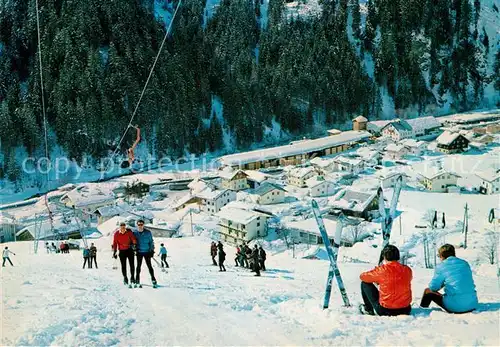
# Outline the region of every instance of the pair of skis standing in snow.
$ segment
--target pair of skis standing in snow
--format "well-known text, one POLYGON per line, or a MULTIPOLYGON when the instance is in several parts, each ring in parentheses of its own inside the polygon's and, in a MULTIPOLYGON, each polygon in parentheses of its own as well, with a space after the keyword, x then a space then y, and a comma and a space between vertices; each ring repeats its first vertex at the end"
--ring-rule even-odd
MULTIPOLYGON (((132 288, 132 286, 142 288, 140 281, 140 277, 142 262, 145 261, 150 274, 153 287, 157 288, 157 283, 151 261, 154 257, 154 244, 152 234, 149 230, 145 229, 143 220, 137 220, 137 231, 133 232, 127 227, 125 222, 121 222, 119 228, 114 234, 112 247, 113 249, 113 259, 119 257, 121 265, 122 274, 124 279, 124 284, 132 288), (127 273, 127 260, 130 267, 130 282, 129 284, 127 273), (137 256, 137 267, 135 267, 135 256, 137 256)), ((161 259, 162 261, 161 266, 170 267, 166 261, 167 253, 166 249, 162 243, 160 250, 161 259)))

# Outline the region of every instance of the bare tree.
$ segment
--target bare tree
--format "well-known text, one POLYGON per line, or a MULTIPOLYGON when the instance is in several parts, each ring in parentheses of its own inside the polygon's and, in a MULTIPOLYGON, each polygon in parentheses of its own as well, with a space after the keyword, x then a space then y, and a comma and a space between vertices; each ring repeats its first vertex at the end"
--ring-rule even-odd
POLYGON ((487 233, 485 240, 485 244, 482 249, 484 253, 490 264, 494 264, 499 261, 498 260, 498 254, 499 242, 500 238, 499 233, 491 231, 487 233))
POLYGON ((367 232, 366 231, 364 226, 360 224, 356 225, 355 225, 344 228, 343 236, 342 238, 346 241, 352 246, 358 242, 362 242, 365 238, 369 236, 367 232))

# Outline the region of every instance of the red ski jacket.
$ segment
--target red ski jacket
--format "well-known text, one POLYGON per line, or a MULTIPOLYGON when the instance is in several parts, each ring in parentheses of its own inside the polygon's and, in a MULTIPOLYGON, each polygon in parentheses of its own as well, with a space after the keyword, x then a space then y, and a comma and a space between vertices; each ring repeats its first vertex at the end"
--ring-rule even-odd
POLYGON ((381 306, 390 309, 395 309, 404 308, 410 306, 412 299, 411 285, 412 275, 412 270, 407 266, 403 265, 396 261, 393 261, 386 264, 379 266, 372 270, 362 273, 360 276, 361 281, 368 283, 375 283, 379 285, 379 302, 381 306))
POLYGON ((131 230, 127 228, 125 233, 122 234, 118 229, 114 234, 113 242, 112 247, 114 251, 119 250, 127 250, 137 243, 135 236, 133 234, 132 230, 131 230))

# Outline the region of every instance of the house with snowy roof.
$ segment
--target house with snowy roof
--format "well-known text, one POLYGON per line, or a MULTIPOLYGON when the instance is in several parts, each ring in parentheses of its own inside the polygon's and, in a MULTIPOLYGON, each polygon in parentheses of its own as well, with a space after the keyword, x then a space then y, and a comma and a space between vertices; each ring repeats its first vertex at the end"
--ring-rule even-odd
POLYGON ((210 214, 216 214, 225 206, 230 202, 236 200, 236 193, 234 190, 224 189, 215 189, 207 188, 202 191, 195 194, 195 196, 199 199, 200 209, 204 212, 210 214))
POLYGON ((339 156, 334 159, 335 169, 337 171, 347 172, 353 174, 358 174, 362 171, 364 170, 364 161, 358 158, 352 158, 344 156, 339 156))
POLYGON ((436 135, 440 132, 441 124, 438 119, 432 116, 428 116, 424 117, 419 117, 405 120, 411 127, 413 132, 413 136, 417 138, 423 137, 427 137, 431 136, 436 135))
POLYGON ((254 170, 246 170, 245 173, 247 176, 247 182, 249 186, 249 188, 253 189, 257 188, 262 184, 268 180, 268 175, 262 172, 254 170))
POLYGON ((439 167, 428 167, 418 172, 418 177, 421 184, 428 190, 432 192, 448 192, 449 189, 454 190, 460 177, 459 175, 450 171, 443 169, 439 167))
POLYGON ((249 193, 255 197, 255 202, 262 205, 275 204, 283 203, 285 200, 285 190, 281 187, 279 185, 268 182, 265 182, 257 188, 249 193))
POLYGON ((408 179, 408 175, 402 172, 401 172, 394 170, 381 170, 376 172, 375 176, 379 179, 380 183, 380 186, 385 189, 386 188, 394 188, 395 185, 398 178, 401 177, 403 186, 405 185, 408 179))
POLYGON ((479 189, 480 194, 496 194, 500 193, 500 171, 487 171, 485 172, 481 172, 476 174, 481 181, 479 189))
POLYGON ((409 153, 409 149, 403 145, 401 144, 389 143, 385 148, 385 153, 388 158, 395 160, 401 159, 406 155, 409 153))
POLYGON ((86 211, 91 213, 100 208, 105 206, 109 206, 115 204, 115 197, 113 193, 109 192, 106 194, 96 189, 92 189, 86 186, 80 186, 63 195, 60 199, 59 202, 70 208, 86 211))
POLYGON ((391 120, 377 120, 373 121, 369 121, 367 124, 367 130, 372 134, 377 136, 381 135, 382 131, 382 130, 385 126, 391 122, 391 120))
POLYGON ((358 131, 365 131, 367 130, 367 126, 368 120, 367 118, 361 115, 352 120, 352 129, 358 131))
POLYGON ((247 183, 248 174, 241 170, 234 170, 230 168, 225 168, 219 172, 219 176, 221 179, 221 186, 223 189, 227 189, 235 191, 244 190, 249 188, 248 181, 247 183))
POLYGON ((314 168, 312 167, 300 167, 296 168, 293 168, 287 172, 287 183, 298 187, 306 187, 306 181, 310 178, 311 178, 317 174, 314 168))
POLYGON ((320 157, 316 157, 310 160, 310 164, 319 172, 326 173, 335 171, 335 169, 336 165, 332 159, 325 159, 320 157))
POLYGON ((441 152, 449 154, 454 153, 459 153, 464 151, 468 149, 469 143, 470 141, 463 135, 458 132, 454 132, 447 130, 442 133, 437 139, 437 145, 436 149, 441 152))
POLYGON ((422 153, 426 148, 428 144, 427 143, 423 141, 419 141, 415 139, 404 139, 398 144, 402 145, 408 150, 408 154, 410 154, 416 156, 420 156, 422 153))
POLYGON ((358 191, 348 188, 346 188, 338 192, 329 202, 332 209, 342 211, 344 215, 367 219, 369 220, 373 217, 377 215, 378 206, 377 191, 365 192, 358 191))
POLYGON ((175 211, 178 211, 183 209, 187 207, 189 205, 196 204, 200 205, 201 203, 201 199, 197 196, 195 194, 189 193, 172 202, 171 206, 169 207, 175 211))
POLYGON ((357 149, 356 153, 359 157, 361 159, 367 164, 365 165, 379 165, 381 162, 382 156, 381 152, 375 149, 368 147, 359 147, 361 148, 357 149))
POLYGON ((244 210, 244 209, 225 207, 217 215, 219 218, 219 233, 222 241, 233 244, 239 244, 250 241, 256 238, 267 236, 267 222, 269 215, 255 211, 244 210))
POLYGON ((6 214, 1 213, 3 214, 0 214, 0 243, 9 242, 15 241, 16 239, 17 224, 14 218, 6 214))
POLYGON ((336 191, 336 185, 332 182, 325 179, 324 176, 319 175, 306 180, 306 184, 309 189, 309 195, 312 197, 321 197, 333 195, 336 191))
POLYGON ((98 225, 103 223, 112 218, 112 217, 119 216, 122 212, 122 211, 119 207, 113 206, 105 206, 97 209, 92 213, 97 217, 97 221, 98 225))
POLYGON ((382 136, 390 138, 394 141, 398 142, 403 139, 412 138, 414 134, 413 130, 410 124, 405 120, 401 119, 395 119, 383 127, 381 131, 382 136))

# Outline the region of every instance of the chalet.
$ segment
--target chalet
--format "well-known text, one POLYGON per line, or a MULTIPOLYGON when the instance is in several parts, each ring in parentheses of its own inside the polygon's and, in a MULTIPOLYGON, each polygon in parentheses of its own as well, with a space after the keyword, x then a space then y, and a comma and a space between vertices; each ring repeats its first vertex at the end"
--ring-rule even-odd
POLYGON ((437 139, 437 150, 441 152, 449 154, 452 153, 459 153, 464 151, 468 149, 469 141, 465 136, 457 132, 445 131, 437 139))
POLYGON ((316 158, 311 159, 310 164, 319 172, 326 173, 335 171, 335 163, 330 159, 325 159, 318 157, 314 157, 316 158))
POLYGON ((401 175, 403 187, 406 183, 409 176, 404 173, 400 172, 392 170, 393 171, 380 171, 376 173, 376 175, 380 182, 380 186, 385 189, 386 188, 393 188, 398 178, 399 178, 401 175))
POLYGON ((105 206, 95 210, 93 213, 97 218, 97 221, 98 225, 103 223, 112 218, 113 217, 121 215, 122 210, 115 206, 105 206))
POLYGON ((423 141, 419 141, 414 139, 405 139, 400 142, 400 145, 404 146, 408 151, 408 155, 409 154, 416 156, 420 156, 427 146, 427 143, 423 141))
POLYGON ((298 187, 306 187, 306 181, 310 178, 314 177, 317 174, 314 168, 310 167, 306 167, 304 168, 294 168, 289 171, 287 175, 287 183, 298 187))
POLYGON ((226 189, 219 189, 213 190, 208 188, 200 192, 196 193, 196 196, 199 200, 200 207, 202 211, 211 214, 215 214, 219 212, 222 208, 230 202, 236 200, 236 192, 232 190, 226 189))
POLYGON ((375 165, 379 165, 381 164, 382 154, 377 150, 367 147, 361 147, 356 151, 356 155, 358 155, 360 159, 362 159, 368 166, 375 165))
POLYGON ((0 243, 16 241, 16 237, 17 225, 15 219, 10 217, 9 216, 0 214, 0 243))
POLYGON ((113 205, 115 203, 115 199, 114 194, 110 192, 107 194, 97 190, 93 193, 90 188, 85 186, 81 186, 65 194, 60 198, 59 202, 70 208, 82 210, 86 211, 91 213, 98 209, 102 207, 113 205))
POLYGON ((358 116, 352 120, 353 126, 352 124, 352 129, 358 131, 366 131, 367 129, 367 127, 368 119, 363 116, 358 116))
POLYGON ((336 187, 334 183, 325 179, 323 176, 316 176, 311 178, 306 181, 307 186, 309 189, 309 195, 312 197, 321 197, 333 195, 336 187))
POLYGON ((353 174, 357 174, 364 170, 364 163, 361 159, 345 157, 346 156, 339 156, 334 159, 334 162, 336 171, 338 171, 347 172, 353 174))
POLYGON ((16 232, 16 237, 17 241, 32 241, 36 239, 40 240, 69 239, 67 238, 77 239, 81 238, 82 233, 86 236, 101 234, 100 233, 97 228, 83 226, 79 221, 74 218, 72 218, 68 221, 60 217, 54 219, 53 225, 47 220, 45 220, 40 223, 34 223, 23 228, 16 232))
POLYGON ((344 131, 339 134, 311 140, 300 141, 299 143, 235 154, 224 156, 219 158, 220 165, 253 170, 277 166, 294 165, 302 164, 311 157, 329 155, 339 153, 344 151, 356 144, 367 140, 371 135, 365 131, 344 131))
POLYGON ((269 216, 263 213, 235 208, 223 208, 217 215, 219 218, 219 233, 223 241, 234 244, 238 244, 250 241, 256 238, 267 236, 267 220, 269 216))
POLYGON ((264 173, 259 171, 253 170, 246 170, 245 173, 247 176, 247 182, 250 188, 252 189, 256 189, 268 179, 268 176, 264 173))
POLYGON ((381 129, 382 136, 390 138, 394 141, 397 142, 401 141, 402 139, 411 138, 414 136, 413 130, 410 124, 409 124, 404 120, 400 119, 396 119, 385 126, 381 129))
POLYGON ((175 211, 179 211, 185 208, 189 205, 194 204, 199 204, 201 203, 201 199, 195 195, 188 193, 172 203, 170 207, 175 211))
POLYGON ((479 191, 482 194, 496 194, 500 193, 500 172, 497 172, 494 171, 490 172, 484 172, 476 174, 481 180, 479 191))
POLYGON ((428 168, 425 170, 418 173, 419 179, 426 189, 433 192, 448 192, 449 188, 454 189, 452 188, 457 186, 458 179, 460 176, 456 174, 440 168, 438 167, 434 167, 432 168, 428 168))
POLYGON ((424 117, 419 117, 405 120, 411 127, 413 132, 412 137, 416 138, 436 136, 440 132, 441 124, 438 119, 432 116, 428 116, 424 117))
POLYGON ((377 215, 378 206, 377 191, 369 192, 362 192, 349 189, 343 189, 335 195, 333 199, 330 200, 331 206, 334 210, 341 210, 345 215, 355 217, 363 218, 368 220, 377 215))
POLYGON ((375 120, 377 121, 372 121, 368 122, 367 126, 367 130, 372 134, 378 136, 379 136, 382 134, 382 130, 385 126, 391 122, 391 120, 375 120))
POLYGON ((494 123, 496 124, 490 124, 486 126, 486 133, 491 134, 495 134, 500 133, 500 124, 498 123, 494 123))
POLYGON ((391 143, 385 147, 385 152, 387 157, 394 160, 401 159, 410 152, 409 151, 404 145, 403 145, 391 143))
POLYGON ((250 193, 255 196, 255 202, 262 205, 283 203, 285 200, 285 190, 281 187, 277 185, 268 182, 264 182, 264 183, 250 193))
POLYGON ((221 179, 221 187, 224 189, 228 189, 234 191, 244 190, 249 188, 248 181, 247 183, 248 174, 241 170, 234 170, 227 168, 219 172, 219 176, 221 179))

